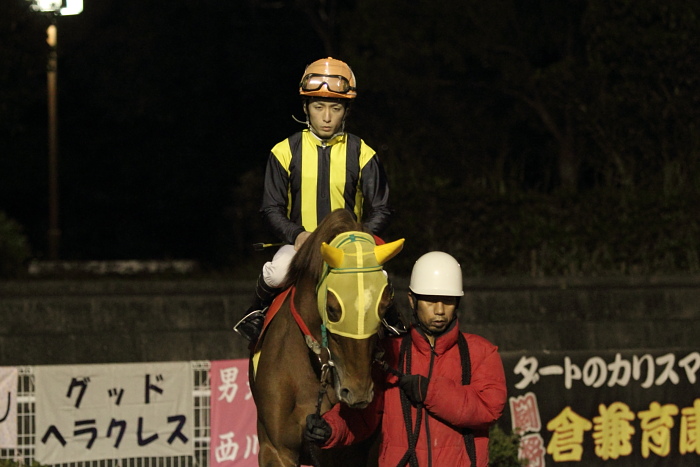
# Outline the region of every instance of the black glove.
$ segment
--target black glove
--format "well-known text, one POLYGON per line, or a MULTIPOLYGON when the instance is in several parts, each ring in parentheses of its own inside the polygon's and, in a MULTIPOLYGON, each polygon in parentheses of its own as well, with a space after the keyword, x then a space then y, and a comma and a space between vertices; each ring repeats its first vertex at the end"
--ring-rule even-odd
POLYGON ((329 424, 318 414, 314 413, 315 414, 309 414, 306 419, 306 428, 304 432, 304 437, 307 441, 321 445, 322 445, 331 437, 332 430, 329 424))
POLYGON ((424 402, 427 392, 429 379, 421 375, 405 375, 399 378, 399 385, 411 402, 416 405, 424 402))

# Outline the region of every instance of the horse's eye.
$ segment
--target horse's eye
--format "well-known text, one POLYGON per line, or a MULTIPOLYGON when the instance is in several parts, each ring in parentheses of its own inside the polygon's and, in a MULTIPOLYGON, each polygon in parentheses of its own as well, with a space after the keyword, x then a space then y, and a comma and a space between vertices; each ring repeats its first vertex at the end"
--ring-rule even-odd
POLYGON ((342 307, 338 299, 334 293, 328 290, 326 300, 326 310, 329 321, 334 322, 338 322, 342 315, 342 307))

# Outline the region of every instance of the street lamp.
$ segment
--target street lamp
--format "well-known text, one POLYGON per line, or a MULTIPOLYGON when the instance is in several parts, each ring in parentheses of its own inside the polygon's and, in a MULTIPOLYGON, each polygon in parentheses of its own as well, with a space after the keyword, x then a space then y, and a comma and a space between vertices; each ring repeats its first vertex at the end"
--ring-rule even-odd
POLYGON ((57 17, 63 15, 73 15, 81 13, 83 9, 83 0, 30 0, 31 8, 36 11, 46 12, 50 14, 51 22, 47 29, 47 42, 50 48, 48 56, 47 69, 48 113, 48 143, 49 165, 49 226, 48 235, 50 259, 55 260, 59 259, 59 249, 60 237, 58 199, 58 135, 57 92, 57 17))

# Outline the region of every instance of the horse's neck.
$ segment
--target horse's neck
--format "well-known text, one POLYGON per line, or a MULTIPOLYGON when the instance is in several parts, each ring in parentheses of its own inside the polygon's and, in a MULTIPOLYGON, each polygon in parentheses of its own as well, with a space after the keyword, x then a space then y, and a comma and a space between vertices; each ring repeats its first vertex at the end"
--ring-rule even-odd
POLYGON ((318 311, 316 292, 316 283, 310 278, 303 278, 297 282, 294 300, 294 304, 297 311, 315 338, 320 339, 320 333, 322 321, 318 311))

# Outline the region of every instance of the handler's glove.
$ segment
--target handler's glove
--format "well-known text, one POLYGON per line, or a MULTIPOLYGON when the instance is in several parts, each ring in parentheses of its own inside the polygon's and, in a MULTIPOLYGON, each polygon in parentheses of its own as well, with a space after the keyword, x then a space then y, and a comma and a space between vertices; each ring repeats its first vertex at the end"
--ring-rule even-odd
POLYGON ((321 445, 323 445, 330 438, 332 431, 330 425, 319 415, 315 413, 308 415, 306 419, 306 428, 304 432, 304 437, 307 441, 321 445))
POLYGON ((429 379, 421 375, 405 375, 399 378, 399 385, 411 402, 415 405, 423 403, 427 394, 429 379))

